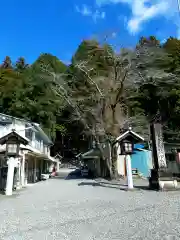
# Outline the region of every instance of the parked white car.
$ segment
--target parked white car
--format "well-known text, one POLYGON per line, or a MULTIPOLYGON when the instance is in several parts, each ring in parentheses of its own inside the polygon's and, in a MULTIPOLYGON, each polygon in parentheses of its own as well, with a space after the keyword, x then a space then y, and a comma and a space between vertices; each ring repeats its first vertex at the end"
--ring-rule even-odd
POLYGON ((46 180, 50 178, 50 174, 46 174, 44 173, 42 174, 41 175, 41 180, 46 180))
POLYGON ((41 176, 41 180, 46 180, 52 177, 53 175, 54 177, 53 172, 49 172, 47 173, 42 173, 41 176))

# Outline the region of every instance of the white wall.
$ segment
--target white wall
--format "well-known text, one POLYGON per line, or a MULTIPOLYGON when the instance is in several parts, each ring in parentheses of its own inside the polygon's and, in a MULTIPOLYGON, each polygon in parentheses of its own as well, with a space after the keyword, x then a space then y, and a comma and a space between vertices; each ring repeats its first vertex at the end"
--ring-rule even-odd
MULTIPOLYGON (((48 149, 47 148, 44 144, 42 140, 38 139, 36 139, 35 135, 35 131, 32 138, 32 142, 29 143, 30 145, 38 150, 43 153, 49 156, 50 156, 50 152, 49 147, 48 149), (46 147, 46 148, 47 150, 46 151, 44 151, 44 146, 46 147)), ((16 129, 17 133, 24 137, 25 137, 25 129, 26 125, 25 122, 19 120, 15 120, 15 123, 14 128, 16 129)))
POLYGON ((124 158, 125 160, 125 155, 120 155, 121 153, 121 149, 119 144, 118 142, 116 146, 117 150, 117 169, 118 175, 120 175, 124 176, 125 174, 125 163, 124 158))
POLYGON ((19 135, 20 133, 20 135, 25 137, 25 123, 18 120, 13 120, 13 123, 12 124, 4 125, 0 125, 0 137, 2 137, 11 132, 13 128, 14 129, 16 130, 19 135))
POLYGON ((15 119, 14 122, 13 128, 15 129, 18 134, 24 137, 25 137, 25 122, 18 120, 15 119))
POLYGON ((14 125, 10 124, 8 125, 4 126, 6 125, 0 125, 0 138, 11 132, 11 130, 13 126, 14 125))
POLYGON ((125 176, 125 155, 119 155, 118 158, 117 163, 117 167, 118 175, 125 176))
POLYGON ((7 150, 6 149, 6 145, 0 145, 0 152, 7 150))

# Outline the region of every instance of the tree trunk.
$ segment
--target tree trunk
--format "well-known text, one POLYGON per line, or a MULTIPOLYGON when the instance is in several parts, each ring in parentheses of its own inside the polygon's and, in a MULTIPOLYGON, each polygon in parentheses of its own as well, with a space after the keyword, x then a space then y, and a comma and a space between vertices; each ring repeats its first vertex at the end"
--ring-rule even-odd
POLYGON ((113 179, 114 175, 113 177, 114 174, 113 173, 113 167, 112 162, 113 164, 112 159, 112 148, 110 143, 108 143, 108 151, 109 159, 108 157, 109 163, 109 171, 110 179, 113 179))
MULTIPOLYGON (((115 149, 111 147, 110 149, 111 153, 111 178, 116 178, 117 174, 117 153, 115 149)), ((116 118, 116 106, 112 105, 114 106, 111 106, 112 114, 112 123, 111 134, 116 137, 119 133, 119 132, 116 126, 117 126, 116 123, 117 125, 116 118)))
POLYGON ((117 150, 118 149, 114 148, 112 150, 112 166, 113 178, 115 178, 116 180, 117 176, 117 150))

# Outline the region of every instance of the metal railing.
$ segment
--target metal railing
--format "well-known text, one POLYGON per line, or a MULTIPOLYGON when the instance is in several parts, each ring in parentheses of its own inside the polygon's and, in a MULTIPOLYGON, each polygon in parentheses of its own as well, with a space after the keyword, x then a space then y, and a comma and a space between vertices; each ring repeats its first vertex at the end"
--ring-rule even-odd
POLYGON ((47 154, 45 155, 49 155, 49 150, 48 152, 47 146, 46 146, 39 141, 35 140, 36 141, 31 141, 30 140, 29 145, 38 150, 42 153, 47 154))

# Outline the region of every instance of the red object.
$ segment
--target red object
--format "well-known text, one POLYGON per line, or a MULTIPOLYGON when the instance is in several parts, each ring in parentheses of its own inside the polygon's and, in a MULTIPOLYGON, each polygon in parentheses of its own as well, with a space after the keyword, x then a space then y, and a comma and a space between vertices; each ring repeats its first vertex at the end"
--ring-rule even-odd
POLYGON ((56 172, 54 170, 51 175, 52 176, 54 176, 52 177, 56 176, 56 172))
POLYGON ((179 163, 180 165, 180 152, 178 152, 176 156, 176 160, 178 164, 179 163))
POLYGON ((52 177, 56 176, 56 167, 54 165, 51 176, 54 176, 52 177))

